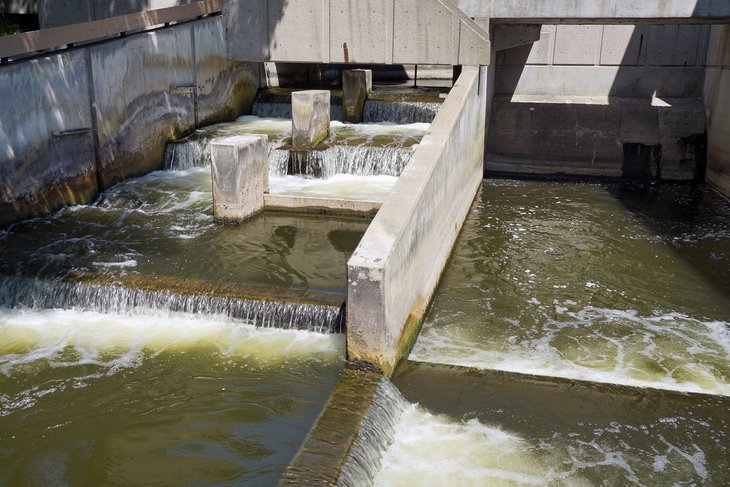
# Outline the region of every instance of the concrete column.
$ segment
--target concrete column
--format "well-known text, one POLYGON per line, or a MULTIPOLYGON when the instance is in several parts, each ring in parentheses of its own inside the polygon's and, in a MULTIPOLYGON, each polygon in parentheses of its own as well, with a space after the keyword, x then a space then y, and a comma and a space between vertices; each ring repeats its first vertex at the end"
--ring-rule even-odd
POLYGON ((343 120, 347 122, 361 123, 363 119, 364 105, 367 98, 372 91, 372 71, 365 69, 344 70, 342 77, 343 93, 343 120))
POLYGON ((294 150, 304 150, 314 148, 319 144, 329 135, 330 121, 330 92, 326 90, 306 90, 292 93, 292 146, 294 150))
POLYGON ((254 215, 262 210, 264 206, 264 194, 269 191, 268 154, 268 137, 264 135, 242 135, 216 139, 211 143, 213 204, 215 220, 230 221, 242 221, 254 215))

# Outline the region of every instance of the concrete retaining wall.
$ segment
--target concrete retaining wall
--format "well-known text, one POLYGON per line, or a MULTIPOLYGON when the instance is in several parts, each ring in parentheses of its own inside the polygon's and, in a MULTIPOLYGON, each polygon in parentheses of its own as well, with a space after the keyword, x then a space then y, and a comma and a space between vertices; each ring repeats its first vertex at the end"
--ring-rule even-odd
POLYGON ((487 103, 487 69, 465 68, 424 138, 367 231, 348 263, 347 349, 349 358, 368 362, 381 368, 386 375, 390 375, 402 355, 408 352, 417 333, 422 318, 481 180, 487 103))
MULTIPOLYGON (((41 28, 46 28, 104 19, 116 16, 186 4, 195 3, 202 0, 68 0, 33 0, 37 5, 37 11, 41 28)), ((10 0, 18 2, 24 0, 10 0)))
POLYGON ((496 99, 491 124, 486 169, 490 171, 556 174, 560 173, 619 177, 624 174, 625 144, 647 146, 658 156, 647 164, 646 176, 672 180, 693 179, 704 163, 704 112, 702 100, 705 58, 710 32, 710 26, 674 25, 544 25, 538 42, 498 52, 497 57, 496 99))
POLYGON ((145 173, 161 167, 165 142, 191 132, 197 125, 230 119, 249 110, 258 86, 258 67, 249 64, 228 62, 225 58, 225 20, 218 16, 7 65, 0 67, 0 121, 0 226, 24 217, 47 213, 63 205, 88 202, 98 191, 128 177, 145 173))
POLYGON ((705 82, 705 97, 708 133, 708 153, 707 182, 730 198, 730 124, 728 120, 730 113, 730 26, 713 26, 707 60, 707 70, 705 82))

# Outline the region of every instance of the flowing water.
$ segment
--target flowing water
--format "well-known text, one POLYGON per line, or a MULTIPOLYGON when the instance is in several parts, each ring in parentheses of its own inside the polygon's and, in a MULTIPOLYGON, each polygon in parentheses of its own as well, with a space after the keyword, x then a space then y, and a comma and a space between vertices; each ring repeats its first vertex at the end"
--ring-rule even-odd
POLYGON ((133 316, 69 310, 0 309, 0 485, 204 485, 217 484, 274 485, 302 441, 341 372, 344 352, 344 336, 297 331, 257 328, 235 320, 165 313, 133 316))
POLYGON ((691 186, 635 186, 538 182, 486 181, 465 224, 410 358, 415 360, 697 392, 730 395, 730 204, 709 189, 691 186))

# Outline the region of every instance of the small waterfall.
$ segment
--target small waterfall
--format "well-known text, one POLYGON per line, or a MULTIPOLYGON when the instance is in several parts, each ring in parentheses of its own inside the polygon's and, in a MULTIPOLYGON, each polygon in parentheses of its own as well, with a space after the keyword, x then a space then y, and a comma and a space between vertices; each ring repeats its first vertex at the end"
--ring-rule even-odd
POLYGON ((213 139, 197 134, 179 141, 171 142, 166 145, 164 157, 164 169, 169 170, 187 170, 196 167, 203 167, 211 164, 210 143, 213 139))
POLYGON ((391 122, 398 124, 425 123, 431 123, 443 104, 436 102, 420 102, 398 101, 367 100, 364 107, 364 123, 391 122))
POLYGON ((341 307, 330 305, 272 301, 200 294, 184 294, 170 291, 138 289, 112 285, 78 283, 17 277, 2 277, 0 281, 0 306, 11 307, 26 307, 38 309, 58 308, 67 309, 71 308, 106 313, 128 314, 140 309, 148 309, 196 314, 220 315, 244 321, 258 327, 297 329, 321 333, 340 333, 344 331, 344 314, 341 307))
POLYGON ((378 384, 378 388, 371 405, 364 417, 357 436, 341 470, 341 474, 336 485, 343 487, 357 487, 373 485, 373 480, 380 469, 382 456, 384 452, 392 442, 398 424, 408 404, 398 389, 388 379, 383 377, 378 384))
POLYGON ((288 170, 289 174, 301 174, 321 178, 328 178, 338 174, 349 174, 365 176, 380 175, 399 176, 410 160, 415 148, 390 148, 366 146, 333 146, 324 150, 300 152, 290 151, 288 170))

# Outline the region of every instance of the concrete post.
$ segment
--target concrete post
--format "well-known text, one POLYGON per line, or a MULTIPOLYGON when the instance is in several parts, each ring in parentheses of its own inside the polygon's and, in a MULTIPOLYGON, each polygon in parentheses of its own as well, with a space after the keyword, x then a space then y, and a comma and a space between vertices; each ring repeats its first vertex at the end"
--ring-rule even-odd
POLYGON ((372 91, 372 71, 365 69, 344 70, 342 77, 343 91, 343 121, 347 122, 360 123, 363 119, 364 105, 367 98, 372 91))
POLYGON ((292 146, 294 150, 304 150, 314 148, 319 144, 329 135, 330 121, 330 92, 326 90, 306 90, 292 93, 292 146))
POLYGON ((264 206, 264 194, 269 190, 268 145, 268 137, 264 135, 242 135, 216 139, 211 143, 213 204, 214 219, 224 221, 242 221, 254 215, 262 210, 264 206))

